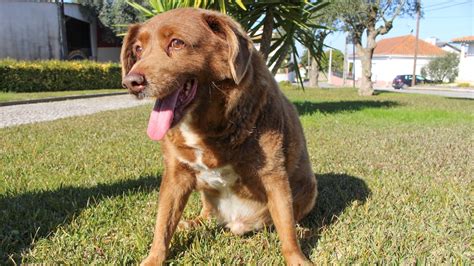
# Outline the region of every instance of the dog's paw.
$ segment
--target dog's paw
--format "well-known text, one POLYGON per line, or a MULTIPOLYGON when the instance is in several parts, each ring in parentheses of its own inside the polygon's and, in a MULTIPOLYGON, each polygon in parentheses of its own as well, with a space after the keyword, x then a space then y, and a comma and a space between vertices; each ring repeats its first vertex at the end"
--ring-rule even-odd
POLYGON ((285 256, 286 264, 290 266, 305 266, 314 265, 311 261, 307 259, 304 255, 300 254, 291 254, 293 255, 285 256))
POLYGON ((184 220, 180 221, 177 227, 178 230, 181 231, 190 230, 194 229, 203 225, 204 221, 200 218, 197 218, 189 220, 184 220))
POLYGON ((160 256, 156 256, 148 255, 140 264, 140 266, 159 266, 164 264, 165 258, 160 256))

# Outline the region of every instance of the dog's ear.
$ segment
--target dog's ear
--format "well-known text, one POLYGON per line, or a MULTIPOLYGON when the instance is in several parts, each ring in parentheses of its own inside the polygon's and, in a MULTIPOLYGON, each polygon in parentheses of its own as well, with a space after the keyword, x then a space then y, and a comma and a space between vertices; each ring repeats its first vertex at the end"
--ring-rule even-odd
POLYGON ((213 33, 226 40, 229 50, 228 61, 232 77, 237 85, 239 84, 245 75, 250 64, 253 48, 252 42, 247 35, 238 24, 231 20, 231 19, 220 14, 206 13, 203 16, 206 23, 213 33))
POLYGON ((124 38, 121 50, 121 57, 120 55, 122 70, 122 77, 126 76, 137 60, 133 53, 133 45, 136 40, 140 28, 140 24, 134 24, 129 26, 128 31, 125 37, 124 38))

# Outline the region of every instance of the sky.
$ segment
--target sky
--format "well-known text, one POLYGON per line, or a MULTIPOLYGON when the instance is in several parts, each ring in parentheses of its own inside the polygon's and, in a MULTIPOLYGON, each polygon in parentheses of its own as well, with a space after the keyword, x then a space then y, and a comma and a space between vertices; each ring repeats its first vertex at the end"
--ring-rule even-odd
MULTIPOLYGON (((474 0, 421 0, 424 15, 420 21, 420 30, 419 35, 420 39, 435 37, 442 41, 448 42, 458 37, 474 35, 474 0)), ((416 21, 416 17, 397 17, 394 22, 394 26, 389 33, 377 37, 377 42, 381 39, 406 35, 411 33, 415 36, 416 21)), ((344 47, 345 33, 333 33, 326 38, 326 44, 339 50, 344 51, 344 47)))

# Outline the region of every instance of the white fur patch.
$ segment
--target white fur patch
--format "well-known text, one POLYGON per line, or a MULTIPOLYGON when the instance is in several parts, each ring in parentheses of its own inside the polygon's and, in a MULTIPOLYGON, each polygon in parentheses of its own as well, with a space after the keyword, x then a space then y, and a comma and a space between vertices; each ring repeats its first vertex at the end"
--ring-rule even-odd
POLYGON ((242 222, 247 217, 251 217, 266 207, 263 204, 256 202, 239 198, 232 190, 232 187, 239 178, 240 178, 231 165, 227 165, 215 168, 209 168, 203 161, 203 151, 199 144, 200 140, 198 135, 193 132, 186 123, 188 121, 183 121, 180 126, 180 130, 187 146, 194 149, 196 160, 192 162, 178 156, 178 160, 189 165, 197 172, 196 176, 198 180, 204 182, 211 187, 219 191, 221 196, 214 198, 214 202, 220 222, 225 223, 237 235, 256 228, 247 228, 242 222))

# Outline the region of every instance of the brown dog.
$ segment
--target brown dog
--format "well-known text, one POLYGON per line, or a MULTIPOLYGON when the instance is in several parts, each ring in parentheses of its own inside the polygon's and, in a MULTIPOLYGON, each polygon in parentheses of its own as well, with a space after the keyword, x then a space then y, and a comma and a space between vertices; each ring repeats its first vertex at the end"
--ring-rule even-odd
POLYGON ((211 11, 196 9, 177 9, 156 16, 143 24, 131 25, 122 48, 123 83, 134 95, 156 97, 157 101, 150 117, 147 134, 154 140, 162 140, 165 168, 160 190, 159 206, 151 251, 142 264, 149 265, 162 264, 165 260, 169 244, 190 194, 195 189, 200 190, 203 207, 200 216, 194 220, 180 223, 181 227, 192 227, 213 215, 233 233, 239 234, 258 229, 273 222, 279 235, 282 245, 282 252, 287 263, 294 265, 308 263, 298 244, 295 229, 295 222, 304 217, 314 206, 317 193, 316 180, 311 169, 302 128, 294 106, 285 98, 263 60, 254 47, 252 42, 239 25, 226 15, 211 11))

